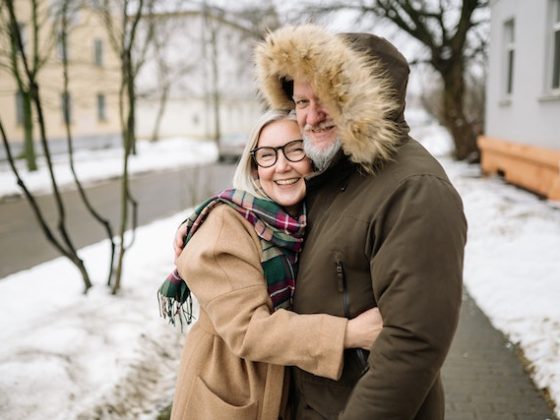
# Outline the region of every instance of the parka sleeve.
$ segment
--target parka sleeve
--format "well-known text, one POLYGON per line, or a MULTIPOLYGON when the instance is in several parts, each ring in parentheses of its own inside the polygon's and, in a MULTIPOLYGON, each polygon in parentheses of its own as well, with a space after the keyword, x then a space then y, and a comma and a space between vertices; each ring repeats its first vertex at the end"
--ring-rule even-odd
POLYGON ((404 181, 386 202, 372 231, 375 250, 370 265, 374 294, 384 321, 383 329, 371 350, 369 361, 370 368, 356 385, 340 418, 345 420, 356 419, 410 419, 414 418, 437 378, 452 341, 457 326, 461 301, 464 245, 466 241, 466 223, 460 198, 452 186, 446 181, 433 176, 413 176, 404 181))
POLYGON ((328 315, 300 315, 281 309, 271 313, 271 305, 260 261, 260 244, 252 226, 231 208, 221 205, 214 209, 193 237, 177 260, 178 271, 187 282, 199 303, 210 319, 217 333, 236 356, 250 360, 280 365, 293 365, 319 376, 336 379, 340 376, 342 369, 345 331, 348 320, 328 315))

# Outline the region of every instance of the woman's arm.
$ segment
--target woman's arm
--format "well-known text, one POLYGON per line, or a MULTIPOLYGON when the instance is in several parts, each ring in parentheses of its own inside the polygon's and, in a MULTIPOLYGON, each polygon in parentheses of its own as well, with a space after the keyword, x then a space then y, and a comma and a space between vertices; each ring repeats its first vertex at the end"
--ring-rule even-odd
POLYGON ((368 324, 377 317, 379 323, 370 329, 372 339, 380 327, 380 317, 373 312, 350 322, 344 318, 321 314, 313 315, 299 315, 287 310, 279 310, 271 313, 271 303, 264 278, 260 260, 260 243, 251 225, 234 210, 224 205, 214 209, 177 260, 177 267, 213 324, 216 331, 234 354, 246 359, 282 365, 294 365, 316 375, 337 379, 341 373, 345 346, 371 347, 365 343, 365 335, 359 325, 368 324))

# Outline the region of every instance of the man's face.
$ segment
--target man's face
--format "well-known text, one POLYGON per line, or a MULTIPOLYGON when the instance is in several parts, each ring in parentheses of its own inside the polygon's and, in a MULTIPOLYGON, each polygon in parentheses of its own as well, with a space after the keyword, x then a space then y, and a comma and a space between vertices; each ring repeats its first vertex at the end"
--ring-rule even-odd
POLYGON ((319 100, 315 95, 310 84, 306 82, 296 80, 294 83, 294 94, 293 99, 295 103, 296 116, 304 141, 304 146, 306 154, 311 158, 318 170, 325 168, 340 148, 342 143, 337 139, 336 128, 326 109, 324 109, 319 100))
POLYGON ((298 81, 294 81, 294 91, 293 98, 295 105, 297 120, 303 135, 310 142, 312 147, 317 150, 325 150, 331 147, 336 141, 336 128, 327 111, 324 109, 319 100, 315 95, 311 86, 308 82, 298 81))

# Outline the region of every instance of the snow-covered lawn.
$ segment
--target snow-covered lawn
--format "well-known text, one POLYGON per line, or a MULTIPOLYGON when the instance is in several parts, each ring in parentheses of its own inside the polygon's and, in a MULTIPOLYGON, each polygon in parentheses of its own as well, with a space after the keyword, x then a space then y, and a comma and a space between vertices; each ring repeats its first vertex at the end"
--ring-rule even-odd
MULTIPOLYGON (((117 297, 111 296, 105 287, 107 244, 103 242, 84 248, 81 252, 91 273, 95 286, 88 296, 83 296, 79 275, 69 263, 60 258, 12 275, 0 280, 0 418, 46 419, 91 418, 96 412, 118 418, 154 418, 156 412, 170 400, 181 344, 180 334, 158 317, 155 291, 172 265, 171 239, 178 222, 184 218, 185 212, 138 229, 136 243, 127 255, 122 293, 117 297)), ((412 131, 441 161, 463 198, 469 225, 469 233, 465 263, 465 283, 469 292, 495 325, 521 346, 534 368, 534 379, 538 386, 548 388, 553 399, 560 405, 560 207, 494 179, 481 178, 477 167, 451 161, 444 156, 449 150, 449 139, 442 129, 434 125, 425 125, 412 131)), ((199 142, 187 147, 185 142, 177 141, 141 147, 135 171, 143 171, 195 163, 202 159, 215 159, 216 153, 212 146, 199 142), (157 147, 146 152, 143 147, 157 147)), ((89 181, 117 175, 120 161, 114 153, 106 151, 102 157, 91 151, 79 159, 80 172, 89 181), (92 165, 92 178, 87 175, 86 165, 92 165), (108 162, 116 162, 114 170, 108 162)), ((0 195, 13 194, 9 186, 14 181, 10 173, 0 172, 0 195)), ((44 172, 33 181, 35 189, 46 189, 44 172)))
POLYGON ((81 278, 75 268, 64 259, 59 258, 7 277, 0 281, 0 343, 0 419, 75 419, 108 418, 154 418, 158 411, 168 403, 172 394, 181 345, 179 333, 160 319, 157 306, 156 291, 172 265, 170 241, 181 215, 139 228, 136 243, 127 254, 123 288, 118 297, 112 296, 104 285, 107 265, 108 242, 104 241, 80 250, 95 285, 87 297, 82 294, 81 278))

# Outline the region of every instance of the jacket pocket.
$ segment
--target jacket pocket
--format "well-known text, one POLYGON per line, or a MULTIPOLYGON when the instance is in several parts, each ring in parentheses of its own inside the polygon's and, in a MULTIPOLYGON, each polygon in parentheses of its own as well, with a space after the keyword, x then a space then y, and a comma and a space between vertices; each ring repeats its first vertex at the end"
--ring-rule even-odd
POLYGON ((197 377, 194 386, 190 400, 185 409, 183 419, 203 420, 207 419, 218 420, 250 420, 257 419, 258 411, 258 401, 250 401, 246 404, 238 406, 228 402, 214 392, 209 387, 201 377, 197 377))

